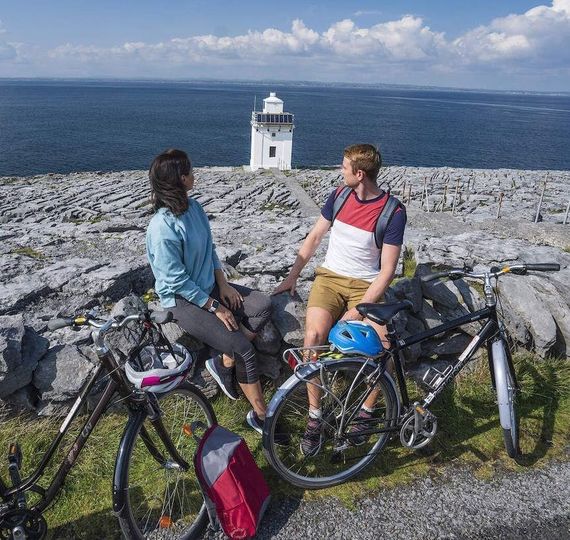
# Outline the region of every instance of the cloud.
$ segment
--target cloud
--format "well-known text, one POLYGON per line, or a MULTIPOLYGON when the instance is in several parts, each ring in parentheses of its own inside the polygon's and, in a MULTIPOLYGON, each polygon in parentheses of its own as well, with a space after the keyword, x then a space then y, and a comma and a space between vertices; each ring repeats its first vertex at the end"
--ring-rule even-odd
POLYGON ((374 60, 401 61, 414 61, 437 57, 440 50, 446 46, 443 34, 432 32, 429 27, 425 26, 421 18, 406 15, 399 20, 378 24, 368 28, 358 28, 354 22, 348 19, 339 22, 331 26, 322 36, 322 44, 339 57, 351 58, 364 58, 371 59, 371 55, 374 55, 374 60))
POLYGON ((17 56, 17 52, 16 47, 12 44, 3 39, 3 35, 6 33, 6 29, 5 29, 1 20, 0 21, 0 62, 5 61, 14 60, 17 56))
POLYGON ((389 61, 420 60, 435 56, 445 44, 443 34, 432 32, 418 17, 406 16, 399 20, 375 25, 369 28, 360 28, 350 19, 337 22, 321 34, 309 28, 300 20, 293 21, 290 32, 271 28, 261 31, 250 31, 246 34, 233 37, 221 37, 210 35, 177 38, 156 44, 136 43, 126 43, 120 46, 108 48, 67 44, 55 48, 48 52, 48 57, 55 60, 66 60, 82 62, 102 62, 105 58, 153 62, 164 61, 174 64, 196 64, 247 61, 271 65, 276 57, 289 57, 343 59, 352 58, 358 61, 372 61, 376 63, 381 59, 389 61))
POLYGON ((353 13, 354 18, 355 17, 368 16, 378 16, 382 15, 382 11, 378 10, 359 10, 353 13))
POLYGON ((554 0, 551 6, 537 6, 522 14, 512 14, 505 17, 495 19, 488 25, 480 26, 468 32, 451 43, 453 50, 463 62, 470 64, 485 64, 521 66, 531 64, 536 67, 567 67, 570 59, 570 0, 554 0))
MULTIPOLYGON (((253 77, 291 79, 345 80, 367 82, 409 82, 423 84, 444 84, 440 74, 445 74, 445 84, 454 83, 453 74, 468 76, 477 83, 477 73, 490 73, 496 69, 495 80, 502 82, 501 76, 523 72, 539 81, 545 78, 545 71, 567 83, 570 77, 570 0, 553 0, 551 5, 540 5, 522 13, 494 19, 487 24, 471 29, 452 41, 444 33, 431 29, 421 17, 410 14, 394 20, 372 25, 359 24, 350 18, 335 22, 322 32, 313 31, 300 20, 294 20, 289 30, 273 28, 254 30, 235 36, 202 35, 176 38, 157 43, 129 42, 109 47, 66 43, 45 52, 30 46, 11 44, 2 39, 2 27, 0 22, 0 58, 5 66, 13 58, 15 63, 27 61, 28 75, 191 77, 211 76, 231 78, 253 77)), ((361 10, 353 15, 360 17, 374 12, 361 10)))

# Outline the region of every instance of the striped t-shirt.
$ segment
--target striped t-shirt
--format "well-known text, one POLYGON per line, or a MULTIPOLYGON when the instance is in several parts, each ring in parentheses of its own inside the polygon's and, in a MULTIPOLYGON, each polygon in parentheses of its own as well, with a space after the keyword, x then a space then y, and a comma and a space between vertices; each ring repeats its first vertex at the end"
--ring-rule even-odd
MULTIPOLYGON (((377 220, 388 199, 388 193, 382 192, 379 196, 369 200, 361 201, 353 190, 333 221, 326 257, 322 266, 340 275, 372 282, 377 276, 380 269, 380 251, 375 242, 374 235, 377 220)), ((406 210, 403 206, 395 212, 386 229, 383 244, 402 245, 406 219, 406 210)), ((339 187, 331 193, 321 211, 321 216, 332 222, 333 214, 334 200, 343 188, 339 187)))

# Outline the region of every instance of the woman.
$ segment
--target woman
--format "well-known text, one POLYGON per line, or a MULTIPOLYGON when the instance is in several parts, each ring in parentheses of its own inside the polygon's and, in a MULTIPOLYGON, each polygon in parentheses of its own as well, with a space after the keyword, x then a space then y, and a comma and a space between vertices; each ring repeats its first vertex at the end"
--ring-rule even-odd
POLYGON ((248 288, 228 283, 216 253, 207 216, 199 203, 187 195, 194 186, 194 178, 191 163, 186 153, 172 148, 154 158, 149 173, 151 196, 155 213, 148 226, 146 238, 147 255, 156 281, 155 288, 163 308, 172 311, 179 326, 191 335, 223 354, 207 360, 206 366, 226 395, 233 399, 239 398, 232 379, 234 363, 238 383, 254 409, 247 414, 247 423, 261 434, 266 410, 257 369, 256 353, 250 341, 270 316, 271 302, 268 296, 248 288))

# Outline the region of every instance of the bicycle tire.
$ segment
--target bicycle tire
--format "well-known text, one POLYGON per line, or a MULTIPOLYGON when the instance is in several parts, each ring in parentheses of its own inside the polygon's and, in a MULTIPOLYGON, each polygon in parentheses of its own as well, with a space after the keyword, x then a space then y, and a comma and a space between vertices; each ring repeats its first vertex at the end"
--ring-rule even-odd
POLYGON ((501 339, 492 343, 493 367, 495 384, 499 409, 500 422, 503 433, 504 443, 508 456, 514 459, 521 455, 519 443, 519 421, 516 409, 516 390, 515 380, 508 360, 504 342, 501 339))
POLYGON ((184 382, 179 387, 159 397, 163 423, 179 453, 191 466, 187 471, 161 464, 151 455, 140 435, 142 426, 145 425, 146 431, 160 452, 166 452, 155 430, 145 414, 133 415, 126 427, 121 444, 115 470, 114 495, 114 506, 123 533, 127 539, 169 539, 192 540, 200 537, 208 522, 208 516, 193 465, 193 458, 198 442, 186 429, 194 421, 200 421, 209 426, 217 421, 211 405, 201 391, 190 383, 184 382))
MULTIPOLYGON (((293 375, 279 389, 270 403, 264 427, 263 445, 266 458, 280 476, 289 483, 302 488, 317 489, 338 485, 357 475, 370 464, 389 439, 390 432, 374 433, 364 444, 357 446, 350 444, 350 438, 345 438, 345 449, 338 452, 343 440, 332 433, 339 425, 339 405, 327 394, 322 399, 321 405, 325 427, 321 451, 315 457, 307 458, 302 455, 299 447, 308 417, 307 385, 320 377, 320 370, 313 364, 300 369, 306 374, 307 370, 314 370, 306 376, 308 383, 293 375), (277 433, 286 432, 288 440, 285 446, 282 439, 277 445, 275 438, 277 424, 281 425, 277 433)), ((361 372, 365 359, 322 361, 336 396, 345 396, 353 381, 359 377, 354 386, 347 411, 354 412, 367 388, 365 377, 375 369, 370 363, 361 372)), ((393 385, 383 373, 378 382, 379 396, 375 413, 375 426, 382 428, 394 426, 397 420, 397 399, 393 385)), ((350 425, 343 432, 350 433, 350 425)), ((352 425, 358 422, 353 419, 352 425)))

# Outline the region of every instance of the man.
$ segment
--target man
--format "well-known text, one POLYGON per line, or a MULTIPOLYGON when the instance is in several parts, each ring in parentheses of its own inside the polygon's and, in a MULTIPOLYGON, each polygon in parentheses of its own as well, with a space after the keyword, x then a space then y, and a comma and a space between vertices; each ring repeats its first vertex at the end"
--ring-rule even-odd
MULTIPOLYGON (((308 348, 326 343, 330 329, 339 318, 346 320, 363 320, 355 306, 364 302, 379 302, 393 279, 401 249, 406 221, 405 208, 400 204, 389 221, 380 248, 376 245, 375 237, 376 223, 390 195, 380 189, 376 182, 381 165, 381 153, 373 146, 365 143, 346 147, 341 168, 344 182, 351 190, 334 219, 333 214, 335 200, 343 191, 343 186, 334 190, 327 200, 316 223, 302 244, 289 275, 275 290, 273 294, 289 291, 293 294, 301 271, 314 254, 326 233, 331 229, 331 234, 325 260, 316 271, 316 276, 308 300, 304 345, 308 348)), ((309 396, 309 416, 307 428, 301 444, 301 450, 305 456, 314 456, 319 452, 322 442, 322 414, 320 406, 321 391, 311 386, 308 390, 309 396)), ((358 414, 359 421, 352 429, 357 431, 366 430, 365 422, 372 417, 377 394, 373 391, 358 414)), ((366 321, 375 328, 386 347, 385 327, 366 321)), ((357 436, 352 439, 355 445, 367 441, 364 435, 361 441, 357 436)))

